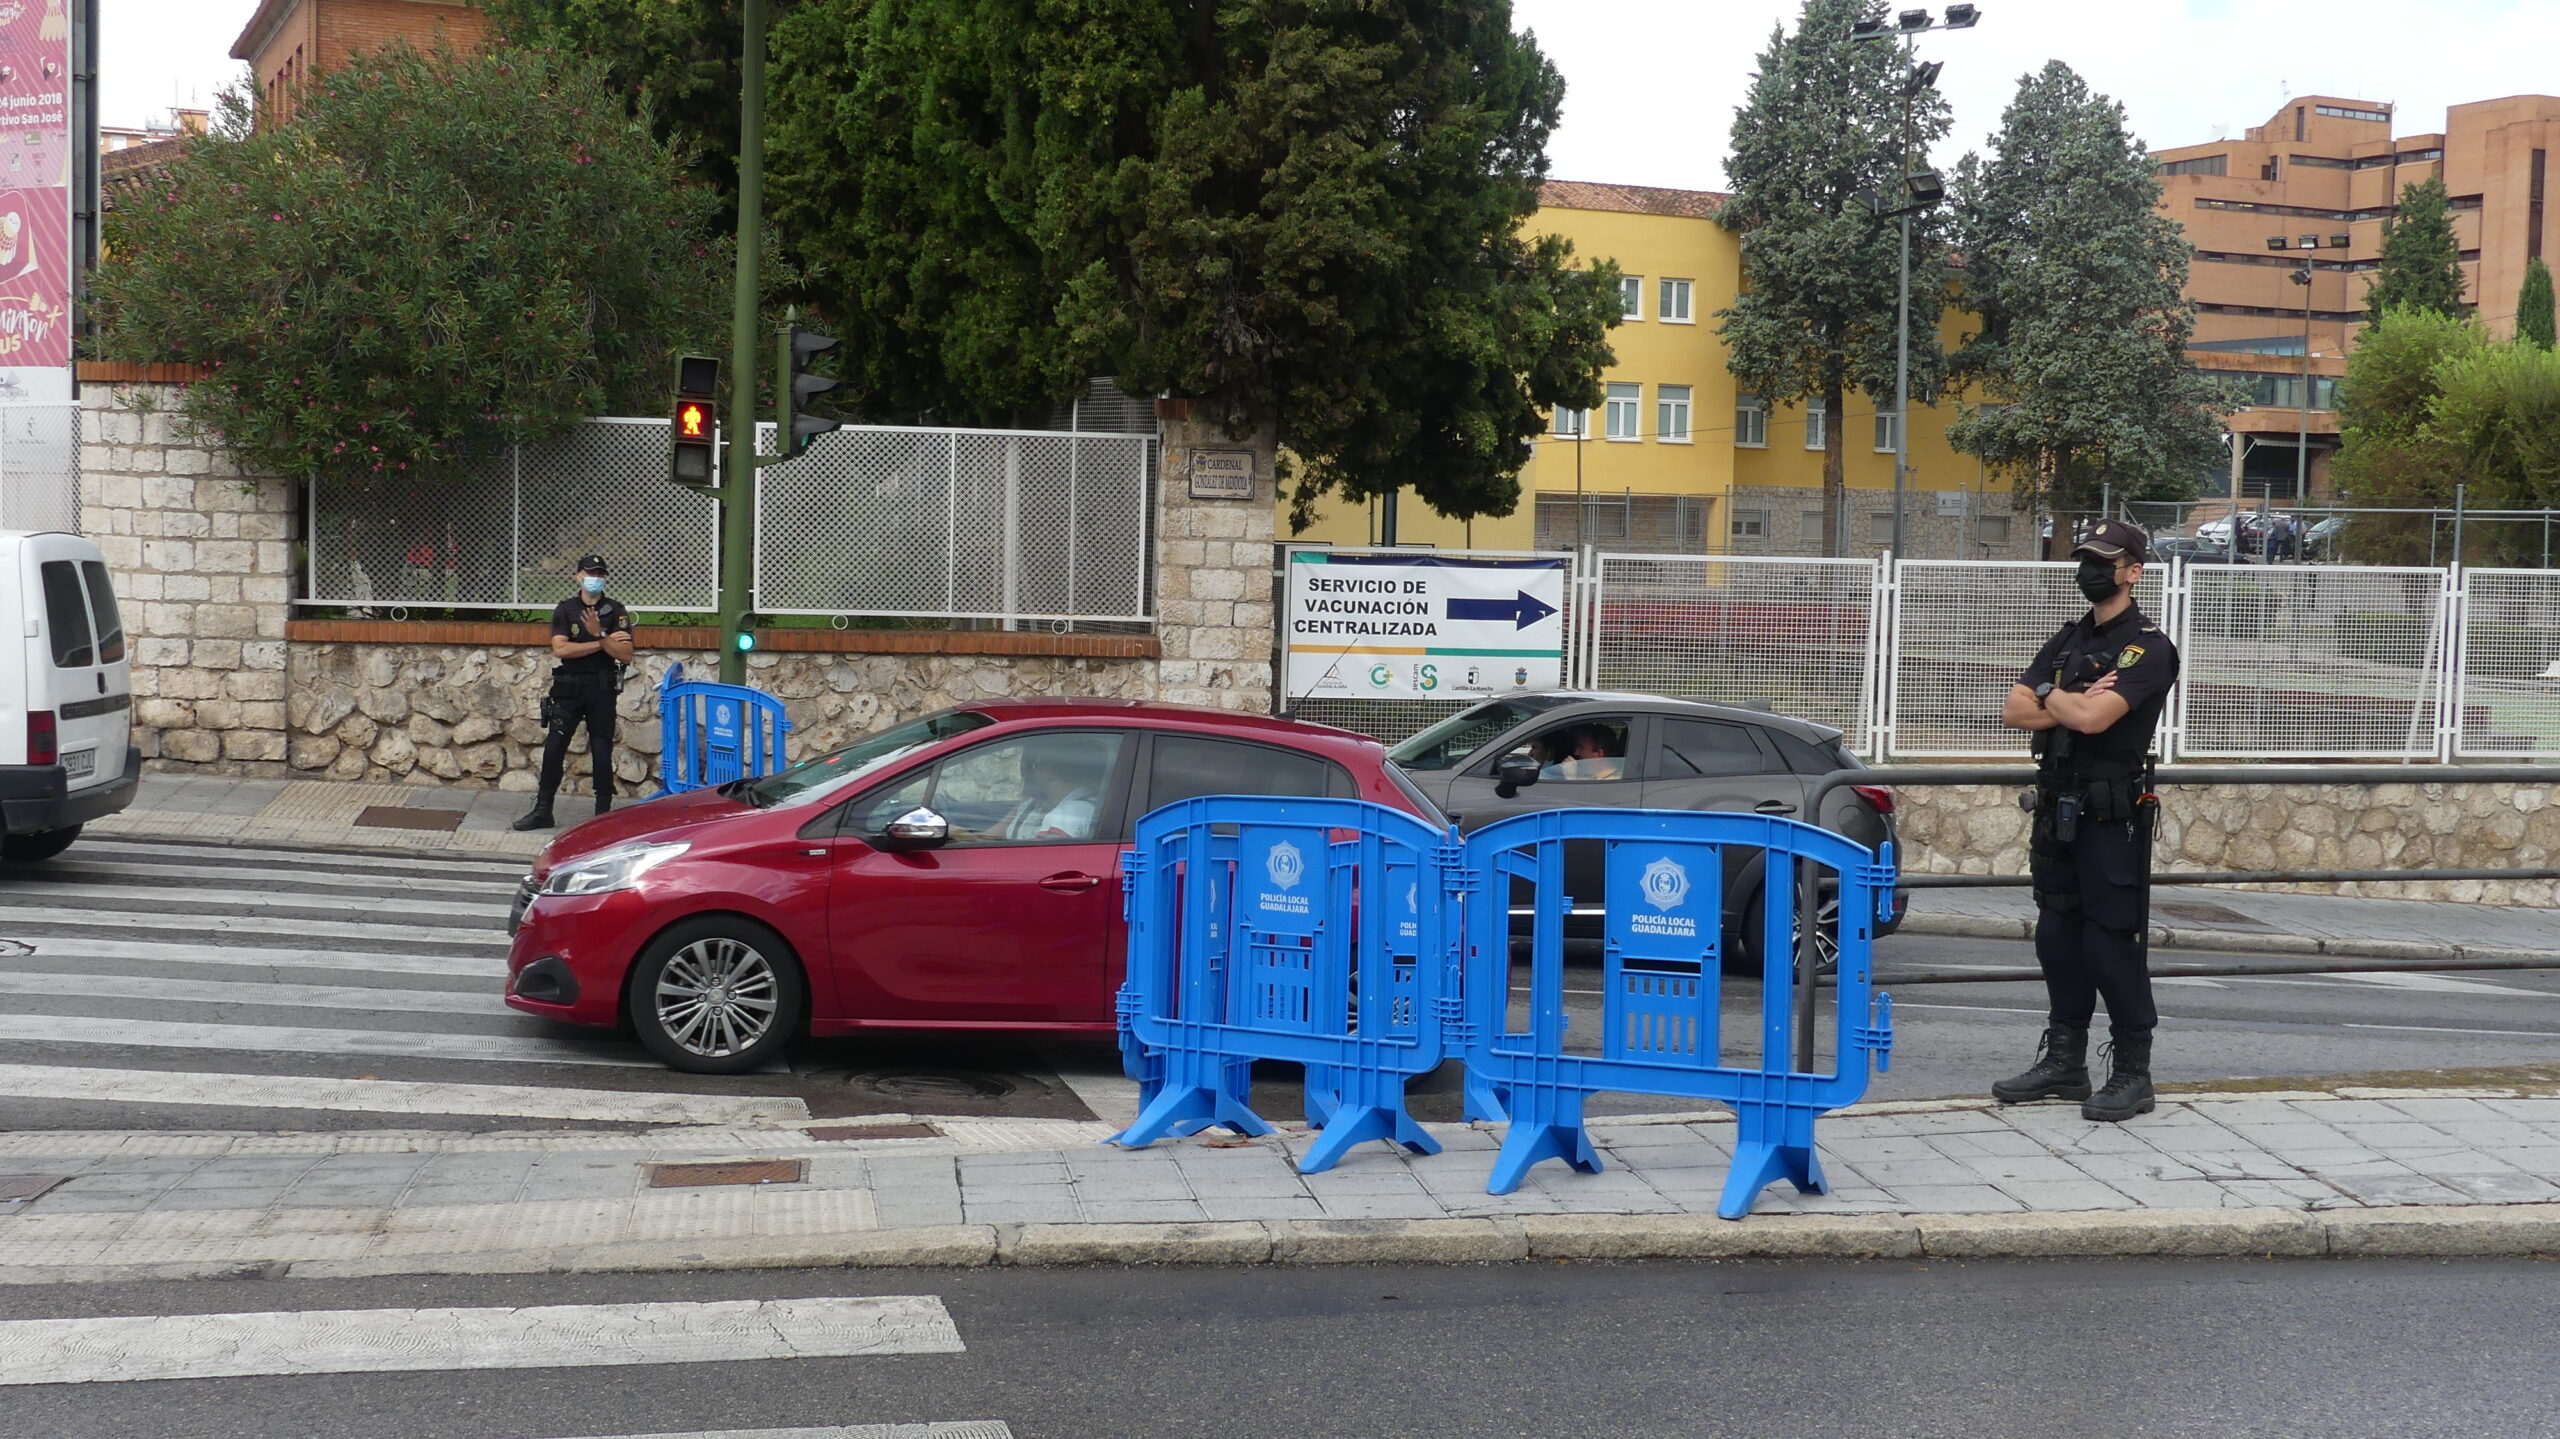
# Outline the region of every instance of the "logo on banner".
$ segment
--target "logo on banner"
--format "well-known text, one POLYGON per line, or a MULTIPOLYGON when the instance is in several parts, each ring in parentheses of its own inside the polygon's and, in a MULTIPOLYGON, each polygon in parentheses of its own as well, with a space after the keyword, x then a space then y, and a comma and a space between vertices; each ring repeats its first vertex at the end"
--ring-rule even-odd
POLYGON ((1643 899, 1661 913, 1650 915, 1635 912, 1627 917, 1633 933, 1687 939, 1697 936, 1696 920, 1686 916, 1669 914, 1689 897, 1691 889, 1690 879, 1684 866, 1667 856, 1658 858, 1646 866, 1639 877, 1639 886, 1643 899))
POLYGON ((1394 677, 1392 669, 1384 663, 1374 664, 1369 673, 1369 682, 1376 688, 1385 688, 1391 685, 1394 677))
POLYGON ((1285 841, 1273 846, 1268 853, 1266 864, 1271 881, 1283 889, 1293 889, 1304 876, 1304 861, 1302 853, 1294 844, 1285 841))

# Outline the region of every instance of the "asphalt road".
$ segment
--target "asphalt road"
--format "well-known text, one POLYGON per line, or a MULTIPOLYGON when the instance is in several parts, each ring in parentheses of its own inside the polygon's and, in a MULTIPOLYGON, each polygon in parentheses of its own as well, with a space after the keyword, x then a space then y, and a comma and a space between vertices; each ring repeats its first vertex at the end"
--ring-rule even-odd
POLYGON ((60 1319, 228 1312, 649 1304, 669 1323, 701 1303, 855 1295, 914 1295, 946 1312, 960 1351, 511 1370, 451 1356, 442 1337, 417 1346, 417 1372, 247 1375, 0 1389, 0 1433, 57 1439, 529 1439, 972 1420, 1001 1421, 1017 1439, 1219 1435, 1224 1439, 1427 1439, 1500 1435, 1962 1439, 2065 1435, 2517 1439, 2560 1433, 2560 1265, 2525 1260, 1743 1263, 1121 1270, 849 1271, 20 1287, 0 1292, 0 1356, 70 1355, 60 1319))
MULTIPOLYGON (((678 1075, 656 1064, 626 1035, 561 1028, 505 1009, 499 1001, 512 864, 100 842, 44 866, 0 866, 0 1129, 300 1129, 601 1127, 836 1118, 881 1113, 1079 1117, 1126 1102, 1116 1051, 1106 1044, 1054 1045, 1001 1037, 914 1035, 810 1042, 770 1072, 727 1078, 678 1075), (451 1085, 472 1085, 478 1109, 444 1113, 451 1085), (676 1117, 654 1108, 673 1101, 701 1107, 676 1117)), ((2158 1072, 2164 1081, 2221 1082, 2280 1077, 2560 1070, 2560 971, 2372 974, 2161 980, 2158 1072)), ((1877 945, 1877 972, 1890 976, 2002 966, 2018 978, 1908 985, 1897 991, 1895 1063, 1869 1090, 1877 1099, 1972 1095, 2031 1060, 2043 1004, 2025 943, 1896 936, 1877 945)), ((1758 986, 1736 979, 1723 987, 1726 1054, 1756 1056, 1758 986)), ((1566 981, 1575 1041, 1596 1044, 1601 1020, 1600 970, 1577 964, 1566 981)), ((1418 1087, 1413 1110, 1426 1120, 1458 1117, 1455 1075, 1444 1072, 1418 1087)), ((1256 1103, 1274 1118, 1294 1115, 1299 1100, 1285 1066, 1269 1066, 1256 1103)), ((1593 1114, 1658 1111, 1661 1099, 1603 1095, 1593 1114)), ((2243 966, 2260 956, 2186 955, 2243 966)))

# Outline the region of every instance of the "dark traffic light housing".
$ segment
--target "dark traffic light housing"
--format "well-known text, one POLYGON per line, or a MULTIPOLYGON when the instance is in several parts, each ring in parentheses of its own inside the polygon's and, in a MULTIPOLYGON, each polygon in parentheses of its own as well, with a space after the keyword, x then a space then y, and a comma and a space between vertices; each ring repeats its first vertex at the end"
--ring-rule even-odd
POLYGON ((706 490, 718 487, 716 447, 717 439, 716 396, 719 362, 705 356, 679 355, 675 405, 671 417, 671 480, 677 484, 706 490))
POLYGON ((794 323, 783 326, 779 346, 784 380, 777 393, 783 458, 794 458, 806 453, 817 436, 840 428, 840 420, 809 411, 809 402, 837 388, 840 382, 835 378, 808 372, 807 367, 813 359, 837 349, 840 340, 809 331, 794 323))

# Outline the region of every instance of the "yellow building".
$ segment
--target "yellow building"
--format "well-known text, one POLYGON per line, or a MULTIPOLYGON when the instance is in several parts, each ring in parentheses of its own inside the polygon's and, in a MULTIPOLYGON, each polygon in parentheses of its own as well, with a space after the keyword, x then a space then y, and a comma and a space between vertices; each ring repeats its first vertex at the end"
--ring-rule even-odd
MULTIPOLYGON (((1715 220, 1724 195, 1706 192, 1550 180, 1532 225, 1568 240, 1586 261, 1614 259, 1624 274, 1625 320, 1609 337, 1617 359, 1604 375, 1604 405, 1588 415, 1559 412, 1522 473, 1522 506, 1510 517, 1456 523, 1407 498, 1398 510, 1401 543, 1493 549, 1569 548, 1585 543, 1607 550, 1800 555, 1821 553, 1821 424, 1796 406, 1767 407, 1737 389, 1715 326, 1740 286, 1740 241, 1715 220)), ((2010 488, 1944 442, 1951 406, 1914 408, 1905 521, 1909 553, 1929 557, 2023 556, 2034 538, 2010 518, 2010 488)), ((1891 408, 1852 391, 1846 401, 1845 479, 1849 489, 1845 553, 1871 556, 1890 543, 1893 475, 1891 408)), ((1336 505, 1298 539, 1350 545, 1373 543, 1379 535, 1379 506, 1336 505)), ((1962 336, 1961 318, 1951 312, 1941 336, 1950 346, 1962 336)))

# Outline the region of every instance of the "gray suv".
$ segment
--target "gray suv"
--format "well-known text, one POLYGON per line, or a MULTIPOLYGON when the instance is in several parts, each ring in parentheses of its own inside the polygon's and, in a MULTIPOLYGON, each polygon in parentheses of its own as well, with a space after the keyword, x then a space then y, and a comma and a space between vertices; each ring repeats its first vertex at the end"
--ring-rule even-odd
MULTIPOLYGON (((1587 692, 1551 692, 1501 697, 1473 706, 1392 747, 1389 758, 1466 833, 1518 814, 1553 808, 1594 807, 1743 811, 1802 818, 1815 782, 1835 770, 1864 768, 1842 745, 1839 730, 1782 715, 1654 696, 1587 692)), ((1725 923, 1728 962, 1757 969, 1764 853, 1737 847, 1726 854, 1725 923)), ((1878 785, 1834 789, 1813 822, 1871 847, 1894 839, 1893 794, 1878 785)), ((1578 938, 1599 934, 1602 861, 1598 845, 1567 847, 1567 882, 1577 901, 1568 933, 1578 938)), ((1826 899, 1816 947, 1826 968, 1835 955, 1836 902, 1826 899)), ((1896 894, 1892 918, 1879 924, 1877 934, 1891 933, 1904 911, 1904 896, 1896 894)))

